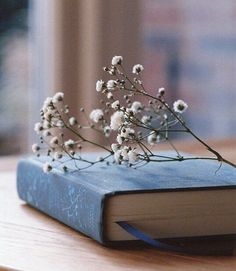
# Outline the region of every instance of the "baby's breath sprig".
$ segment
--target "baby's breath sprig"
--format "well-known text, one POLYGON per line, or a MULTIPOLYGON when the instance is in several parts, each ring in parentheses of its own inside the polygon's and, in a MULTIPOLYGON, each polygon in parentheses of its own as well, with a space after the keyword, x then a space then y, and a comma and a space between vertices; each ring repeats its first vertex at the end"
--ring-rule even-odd
POLYGON ((165 89, 162 87, 157 90, 155 95, 150 94, 145 88, 141 77, 144 67, 140 64, 133 65, 132 72, 135 77, 130 77, 123 67, 123 56, 113 56, 110 67, 104 67, 104 71, 108 73, 111 78, 106 82, 101 79, 96 82, 96 91, 100 93, 103 97, 100 108, 94 109, 88 115, 83 107, 80 111, 86 116, 87 121, 86 125, 82 125, 75 116, 70 116, 70 111, 69 106, 64 103, 64 95, 61 91, 46 99, 40 112, 41 120, 35 124, 35 130, 40 139, 40 144, 32 144, 32 150, 38 157, 44 151, 51 159, 51 163, 47 162, 42 169, 46 172, 53 170, 53 162, 57 162, 64 171, 68 171, 67 162, 73 160, 75 167, 79 170, 87 168, 101 162, 123 164, 137 168, 151 162, 169 162, 201 159, 222 161, 236 168, 236 165, 222 157, 219 153, 212 148, 195 134, 187 125, 182 116, 184 112, 188 109, 187 103, 182 100, 177 100, 170 106, 165 99, 165 89), (181 154, 170 139, 173 133, 185 133, 190 135, 205 147, 214 156, 208 157, 197 156, 186 157, 181 154), (91 161, 85 158, 82 154, 82 148, 87 144, 96 147, 106 153, 102 157, 98 157, 95 161, 91 161), (83 129, 90 129, 103 135, 109 144, 102 145, 84 136, 83 129), (168 142, 170 146, 174 151, 174 156, 162 155, 154 152, 153 146, 164 141, 168 142), (71 138, 65 138, 69 131, 71 138))

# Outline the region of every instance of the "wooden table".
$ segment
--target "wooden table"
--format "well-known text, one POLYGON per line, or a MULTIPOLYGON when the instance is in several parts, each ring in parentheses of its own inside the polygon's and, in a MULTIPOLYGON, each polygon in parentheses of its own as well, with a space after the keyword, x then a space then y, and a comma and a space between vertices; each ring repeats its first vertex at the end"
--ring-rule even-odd
MULTIPOLYGON (((196 270, 200 271, 205 270, 236 270, 236 256, 192 256, 182 255, 171 252, 167 252, 159 251, 146 245, 134 247, 112 248, 108 248, 104 247, 87 237, 75 231, 53 219, 35 210, 18 199, 15 186, 15 169, 17 161, 16 157, 0 158, 0 266, 0 270, 38 270, 42 271, 51 270, 79 270, 83 271, 104 270, 163 270, 196 270)), ((236 163, 236 140, 228 140, 226 141, 216 141, 211 144, 220 152, 236 163)), ((191 143, 186 144, 180 143, 179 147, 186 151, 196 152, 198 146, 191 143)), ((201 153, 206 152, 202 150, 201 153)))

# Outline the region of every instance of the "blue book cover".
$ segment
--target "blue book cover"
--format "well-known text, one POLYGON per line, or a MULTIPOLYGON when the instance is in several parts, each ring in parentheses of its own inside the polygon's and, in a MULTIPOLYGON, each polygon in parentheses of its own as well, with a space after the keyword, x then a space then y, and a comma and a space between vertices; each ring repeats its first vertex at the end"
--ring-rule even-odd
POLYGON ((192 160, 181 162, 150 163, 145 166, 138 169, 131 168, 121 165, 107 165, 99 163, 87 169, 80 171, 70 171, 65 173, 55 168, 50 173, 44 173, 42 167, 45 160, 41 157, 40 159, 31 157, 24 159, 19 162, 17 172, 17 189, 19 197, 24 201, 43 212, 56 219, 94 239, 101 243, 106 243, 106 234, 104 228, 104 212, 106 205, 108 199, 117 195, 145 193, 157 193, 168 192, 209 190, 236 189, 236 170, 227 165, 222 165, 219 170, 219 163, 213 161, 199 160, 192 160))

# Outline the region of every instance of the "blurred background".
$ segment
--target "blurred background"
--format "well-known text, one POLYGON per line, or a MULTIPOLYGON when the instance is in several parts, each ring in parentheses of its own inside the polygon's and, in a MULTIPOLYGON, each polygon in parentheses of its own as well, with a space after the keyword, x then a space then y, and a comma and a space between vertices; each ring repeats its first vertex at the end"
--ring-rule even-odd
POLYGON ((64 91, 74 114, 78 114, 80 106, 85 106, 91 109, 98 100, 95 90, 95 82, 102 77, 103 73, 101 68, 109 63, 113 55, 123 55, 127 69, 131 69, 133 64, 141 63, 145 66, 144 83, 153 94, 161 86, 166 87, 169 103, 179 98, 185 100, 190 107, 185 117, 190 126, 204 138, 231 138, 236 136, 236 27, 236 0, 215 0, 214 5, 211 0, 58 0, 0 0, 0 155, 23 153, 28 151, 34 139, 33 125, 39 118, 39 110, 45 97, 59 91, 64 91))

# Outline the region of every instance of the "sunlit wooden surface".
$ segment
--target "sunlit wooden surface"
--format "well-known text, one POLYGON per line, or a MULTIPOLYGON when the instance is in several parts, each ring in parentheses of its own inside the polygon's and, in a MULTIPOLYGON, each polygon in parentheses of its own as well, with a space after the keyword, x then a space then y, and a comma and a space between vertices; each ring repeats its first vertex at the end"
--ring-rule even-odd
MULTIPOLYGON (((236 270, 236 256, 193 256, 181 255, 169 252, 162 252, 148 246, 147 245, 134 247, 108 248, 102 246, 94 241, 28 206, 18 199, 15 186, 15 170, 18 157, 4 157, 0 159, 0 266, 0 270, 79 270, 84 271, 103 270, 163 270, 161 271, 170 270, 236 270)), ((227 140, 223 141, 214 141, 210 144, 228 158, 236 163, 236 140, 227 140)), ((179 143, 178 145, 182 150, 192 152, 199 151, 199 146, 192 143, 179 143)), ((201 154, 206 151, 200 150, 201 154)))

